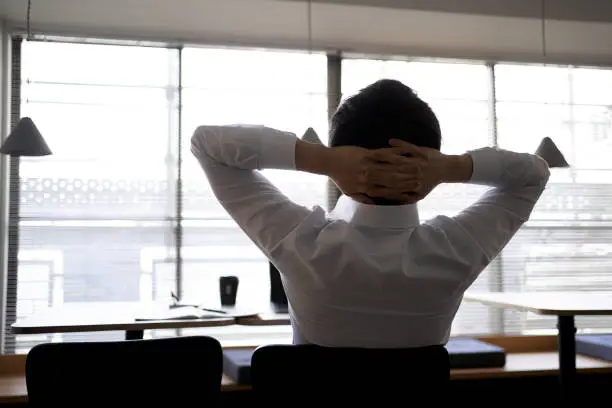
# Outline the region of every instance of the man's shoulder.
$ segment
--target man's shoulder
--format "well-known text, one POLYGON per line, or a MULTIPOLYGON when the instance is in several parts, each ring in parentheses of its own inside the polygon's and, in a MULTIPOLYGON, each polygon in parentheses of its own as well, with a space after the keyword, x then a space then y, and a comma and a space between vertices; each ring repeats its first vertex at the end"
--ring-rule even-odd
POLYGON ((421 222, 419 226, 415 229, 411 235, 411 240, 415 241, 422 240, 433 245, 442 241, 446 241, 450 243, 457 244, 462 238, 464 234, 463 228, 457 223, 453 217, 445 215, 438 215, 421 222))
POLYGON ((421 223, 418 228, 420 230, 434 231, 438 231, 442 232, 449 229, 454 228, 456 224, 452 217, 445 215, 438 215, 427 219, 422 222, 421 223))
POLYGON ((307 214, 296 227, 293 231, 301 234, 308 230, 326 228, 330 223, 334 223, 335 221, 325 209, 318 205, 316 205, 309 208, 307 207, 302 207, 307 210, 307 214))

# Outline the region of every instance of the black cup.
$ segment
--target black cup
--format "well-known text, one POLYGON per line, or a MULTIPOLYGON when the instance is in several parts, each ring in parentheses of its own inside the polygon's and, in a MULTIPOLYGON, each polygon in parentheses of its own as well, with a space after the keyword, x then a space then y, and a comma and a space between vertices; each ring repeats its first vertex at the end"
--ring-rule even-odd
POLYGON ((238 288, 239 281, 238 277, 234 276, 222 276, 219 281, 220 283, 220 297, 222 306, 235 306, 238 288))

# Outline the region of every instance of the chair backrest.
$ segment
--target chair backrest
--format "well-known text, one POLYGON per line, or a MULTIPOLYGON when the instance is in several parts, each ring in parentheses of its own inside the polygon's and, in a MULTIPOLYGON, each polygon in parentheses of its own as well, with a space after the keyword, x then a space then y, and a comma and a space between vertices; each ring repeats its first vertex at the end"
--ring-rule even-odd
POLYGON ((337 398, 345 407, 349 404, 363 404, 366 399, 379 403, 388 401, 397 404, 397 397, 409 402, 424 396, 430 402, 443 401, 446 395, 445 391, 450 379, 450 365, 448 351, 442 346, 436 346, 407 349, 385 349, 331 348, 312 345, 270 345, 259 347, 253 354, 251 365, 251 379, 254 391, 259 399, 263 399, 267 405, 276 406, 299 403, 318 403, 326 401, 330 398, 337 398), (293 395, 296 400, 289 402, 281 395, 293 395))
POLYGON ((37 345, 29 351, 26 361, 26 379, 29 403, 38 406, 77 404, 81 406, 112 404, 116 406, 127 404, 148 404, 171 403, 175 406, 190 406, 211 407, 218 406, 220 397, 222 372, 222 347, 216 339, 202 336, 134 340, 128 341, 51 343, 37 345))

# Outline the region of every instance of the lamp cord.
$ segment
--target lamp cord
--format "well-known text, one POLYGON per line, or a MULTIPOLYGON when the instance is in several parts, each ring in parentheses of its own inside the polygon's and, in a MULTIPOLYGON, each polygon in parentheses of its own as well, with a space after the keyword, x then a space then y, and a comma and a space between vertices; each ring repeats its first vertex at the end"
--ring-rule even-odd
POLYGON ((308 0, 307 18, 308 30, 308 49, 310 55, 312 52, 312 0, 308 0))
POLYGON ((542 51, 542 57, 546 57, 547 52, 546 35, 546 0, 541 0, 541 19, 542 51))
MULTIPOLYGON (((307 21, 308 29, 307 27, 308 39, 308 52, 309 56, 312 55, 312 0, 308 0, 307 7, 307 21)), ((308 115, 308 120, 310 125, 312 125, 312 92, 309 92, 308 115)))
POLYGON ((27 40, 30 40, 31 38, 31 0, 28 0, 27 3, 26 25, 27 33, 27 40))

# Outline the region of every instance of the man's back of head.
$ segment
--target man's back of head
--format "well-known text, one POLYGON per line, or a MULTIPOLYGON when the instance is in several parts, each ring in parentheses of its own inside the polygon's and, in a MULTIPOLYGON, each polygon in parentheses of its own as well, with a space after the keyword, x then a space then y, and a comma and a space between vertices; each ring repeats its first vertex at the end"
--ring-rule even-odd
POLYGON ((427 103, 420 99, 411 88, 398 81, 389 79, 382 79, 364 88, 343 102, 332 117, 330 135, 330 146, 357 146, 372 149, 389 147, 388 141, 392 138, 403 140, 417 146, 433 148, 439 150, 441 143, 441 133, 439 123, 436 116, 427 103))
MULTIPOLYGON (((389 148, 389 139, 399 139, 421 147, 426 147, 440 150, 441 142, 441 131, 437 117, 427 103, 420 99, 411 88, 396 80, 382 79, 364 88, 354 95, 346 99, 339 107, 331 119, 330 134, 330 147, 347 146, 356 146, 370 149, 389 148)), ((384 205, 402 204, 382 199, 374 199, 375 204, 384 205)))

